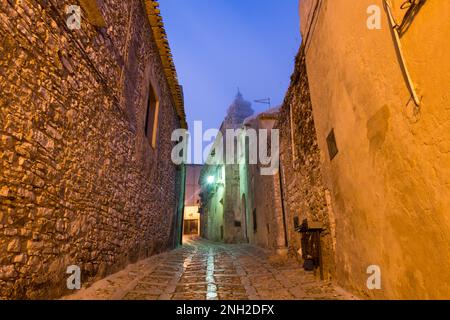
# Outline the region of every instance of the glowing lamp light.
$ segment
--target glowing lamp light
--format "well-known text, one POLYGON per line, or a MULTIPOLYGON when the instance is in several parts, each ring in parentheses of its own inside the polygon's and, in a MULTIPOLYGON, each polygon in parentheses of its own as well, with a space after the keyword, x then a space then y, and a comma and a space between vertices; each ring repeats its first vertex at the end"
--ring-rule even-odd
POLYGON ((215 179, 214 176, 208 176, 207 179, 207 183, 210 184, 214 183, 215 179))

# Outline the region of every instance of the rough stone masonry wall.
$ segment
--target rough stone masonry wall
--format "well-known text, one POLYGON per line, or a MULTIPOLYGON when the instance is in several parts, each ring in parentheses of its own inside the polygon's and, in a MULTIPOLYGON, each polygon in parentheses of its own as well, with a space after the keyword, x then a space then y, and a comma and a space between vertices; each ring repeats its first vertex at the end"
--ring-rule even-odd
MULTIPOLYGON (((280 178, 278 171, 273 175, 261 175, 262 164, 249 164, 249 156, 247 156, 247 160, 245 164, 240 164, 240 173, 241 195, 246 194, 247 204, 247 234, 249 243, 275 250, 282 254, 285 247, 285 240, 283 216, 282 199, 280 192, 280 178)), ((277 117, 273 112, 270 117, 266 114, 262 113, 251 120, 246 120, 246 127, 256 130, 267 129, 269 133, 267 141, 271 141, 270 135, 272 127, 276 123, 277 117)), ((267 153, 271 155, 271 146, 269 142, 267 153)), ((250 144, 247 148, 247 153, 251 151, 250 144)))
POLYGON ((280 130, 280 152, 283 194, 286 213, 286 221, 288 232, 288 241, 290 254, 300 258, 298 251, 301 246, 301 235, 294 230, 294 217, 298 217, 299 224, 305 219, 309 221, 319 221, 323 223, 325 230, 322 234, 321 241, 324 275, 328 279, 333 277, 335 265, 334 260, 334 221, 331 209, 327 204, 327 191, 323 185, 320 164, 320 151, 318 147, 310 97, 305 61, 304 50, 302 45, 296 59, 295 70, 291 78, 291 83, 281 109, 277 126, 280 130))
POLYGON ((66 269, 70 264, 82 267, 82 284, 120 269, 128 263, 173 246, 173 222, 176 210, 176 169, 170 160, 171 147, 170 134, 179 124, 147 18, 141 1, 98 0, 107 28, 95 28, 83 19, 80 30, 69 31, 66 26, 65 7, 78 1, 14 1, 0 0, 0 298, 51 298, 66 294, 66 269), (150 79, 160 100, 157 148, 153 150, 144 134, 144 119, 150 79))
POLYGON ((274 182, 274 176, 262 176, 258 165, 251 164, 246 166, 248 171, 249 178, 247 195, 249 204, 247 208, 247 213, 249 224, 247 227, 247 232, 250 243, 265 247, 272 249, 276 249, 276 216, 277 202, 281 200, 275 197, 274 182), (253 210, 256 210, 256 222, 253 214, 253 210), (256 231, 254 226, 256 224, 256 231))

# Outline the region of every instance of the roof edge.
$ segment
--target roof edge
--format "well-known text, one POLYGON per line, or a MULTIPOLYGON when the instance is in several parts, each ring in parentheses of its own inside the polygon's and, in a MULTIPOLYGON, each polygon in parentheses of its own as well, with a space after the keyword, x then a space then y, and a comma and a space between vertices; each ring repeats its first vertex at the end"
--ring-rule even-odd
POLYGON ((164 26, 163 20, 160 12, 158 0, 144 0, 147 15, 158 50, 162 63, 163 70, 168 83, 173 101, 175 105, 175 109, 180 120, 181 128, 187 129, 186 116, 184 106, 184 98, 182 88, 179 83, 177 74, 167 36, 164 26))

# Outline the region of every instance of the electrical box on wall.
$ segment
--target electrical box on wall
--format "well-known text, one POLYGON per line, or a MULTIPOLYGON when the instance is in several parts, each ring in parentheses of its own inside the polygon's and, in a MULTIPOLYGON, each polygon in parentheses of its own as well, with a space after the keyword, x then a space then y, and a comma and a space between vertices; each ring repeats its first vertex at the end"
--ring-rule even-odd
POLYGON ((332 160, 335 158, 339 151, 338 150, 335 136, 334 129, 332 129, 327 138, 327 143, 329 154, 330 160, 332 160))

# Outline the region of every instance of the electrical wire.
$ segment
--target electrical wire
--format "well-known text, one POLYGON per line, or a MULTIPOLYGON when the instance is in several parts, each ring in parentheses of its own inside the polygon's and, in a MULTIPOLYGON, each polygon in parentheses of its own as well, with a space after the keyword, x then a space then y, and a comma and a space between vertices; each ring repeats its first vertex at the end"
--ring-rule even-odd
POLYGON ((407 0, 399 7, 403 10, 407 10, 404 16, 400 25, 397 25, 400 35, 402 35, 405 33, 415 16, 423 5, 425 4, 426 0, 407 0))

